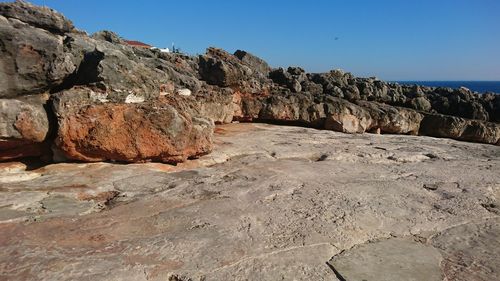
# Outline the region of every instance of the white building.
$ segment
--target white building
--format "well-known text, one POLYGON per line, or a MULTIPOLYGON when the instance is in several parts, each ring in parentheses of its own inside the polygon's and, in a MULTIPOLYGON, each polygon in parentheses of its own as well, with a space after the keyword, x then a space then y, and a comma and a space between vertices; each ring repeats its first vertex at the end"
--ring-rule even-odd
POLYGON ((152 50, 158 50, 163 53, 170 53, 170 49, 168 48, 163 48, 151 47, 152 50))

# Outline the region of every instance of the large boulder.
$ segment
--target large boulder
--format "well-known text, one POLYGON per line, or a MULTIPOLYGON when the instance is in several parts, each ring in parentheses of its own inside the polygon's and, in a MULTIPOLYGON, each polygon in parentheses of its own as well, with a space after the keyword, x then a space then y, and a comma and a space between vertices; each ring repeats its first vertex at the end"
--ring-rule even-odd
POLYGON ((264 76, 267 77, 269 73, 271 70, 270 66, 263 60, 258 57, 257 57, 252 54, 242 50, 238 50, 233 54, 244 63, 250 67, 253 71, 260 73, 264 76))
MULTIPOLYGON (((39 9, 26 10, 24 14, 18 11, 24 3, 15 2, 17 3, 0 3, 0 47, 0 98, 11 98, 24 95, 35 94, 39 94, 49 90, 63 82, 65 78, 75 71, 76 67, 71 54, 65 52, 65 48, 64 37, 57 33, 53 33, 22 21, 23 20, 35 20, 28 15, 35 14, 39 9)), ((48 23, 41 23, 40 27, 50 24, 48 23)))
POLYGON ((274 69, 269 73, 269 77, 273 82, 278 84, 287 88, 293 92, 297 93, 302 91, 302 84, 310 82, 303 68, 297 67, 290 67, 286 70, 280 67, 281 68, 274 69))
POLYGON ((219 88, 205 87, 197 94, 192 98, 192 106, 193 114, 211 119, 217 124, 221 124, 230 123, 233 119, 234 115, 237 110, 232 89, 226 88, 219 88))
POLYGON ((272 95, 270 98, 265 101, 264 107, 259 114, 259 118, 263 120, 271 121, 298 121, 300 117, 300 107, 304 105, 304 103, 299 103, 297 97, 289 96, 272 95))
POLYGON ((426 96, 430 101, 432 105, 432 109, 441 114, 451 115, 464 118, 488 121, 488 120, 495 121, 495 109, 499 110, 500 107, 496 106, 492 103, 489 95, 483 96, 473 92, 466 88, 463 87, 459 89, 439 88, 435 88, 427 92, 426 96))
POLYGON ((491 122, 495 122, 500 123, 500 94, 486 93, 481 96, 481 101, 480 101, 483 105, 485 110, 488 112, 490 119, 491 122))
POLYGON ((429 136, 450 138, 465 141, 485 143, 500 145, 500 124, 496 123, 488 122, 477 120, 471 120, 458 117, 438 114, 426 114, 421 122, 419 134, 429 136))
POLYGON ((333 97, 329 97, 327 101, 325 101, 326 117, 324 128, 328 130, 332 130, 347 133, 362 133, 371 128, 372 119, 368 111, 357 105, 343 99, 333 97))
POLYGON ((82 88, 73 88, 54 95, 53 104, 58 123, 58 130, 55 142, 55 156, 60 160, 100 161, 107 160, 129 162, 158 161, 170 163, 182 162, 189 158, 197 157, 211 151, 212 147, 213 121, 205 118, 189 116, 187 109, 179 105, 175 100, 167 99, 161 99, 154 102, 138 103, 109 103, 102 99, 98 89, 82 88))
POLYGON ((107 30, 101 30, 103 31, 99 31, 91 35, 91 38, 98 40, 106 41, 111 43, 120 44, 125 44, 124 40, 117 34, 111 31, 107 30))
POLYGON ((245 80, 249 76, 253 74, 252 70, 248 66, 244 66, 239 59, 223 50, 215 48, 208 48, 206 54, 199 57, 199 73, 202 79, 206 81, 209 84, 224 87, 235 87, 239 85, 241 81, 245 80))
POLYGON ((328 92, 333 86, 344 87, 348 85, 349 81, 348 80, 353 76, 349 73, 347 73, 342 70, 338 69, 334 70, 329 71, 331 72, 325 73, 318 73, 311 75, 311 80, 319 84, 323 85, 324 89, 328 92))
POLYGON ((24 1, 18 0, 12 3, 0 3, 0 15, 9 18, 16 19, 32 26, 43 29, 53 33, 62 34, 73 31, 75 30, 72 22, 56 11, 47 7, 36 6, 24 1))
POLYGON ((298 94, 278 95, 271 95, 268 99, 263 100, 262 107, 259 113, 259 119, 270 122, 296 124, 311 127, 322 128, 326 117, 323 104, 316 103, 311 96, 303 93, 298 94))
POLYGON ((200 79, 210 85, 221 87, 228 87, 235 91, 238 91, 243 93, 262 94, 268 92, 271 84, 267 77, 259 71, 255 69, 255 65, 248 64, 248 61, 242 60, 235 56, 221 49, 215 48, 208 48, 206 54, 198 56, 198 60, 199 64, 198 69, 200 79))
POLYGON ((374 131, 380 130, 381 133, 400 134, 410 134, 414 135, 418 134, 423 115, 413 110, 399 107, 395 107, 385 104, 375 102, 359 101, 355 103, 367 110, 372 120, 369 130, 374 131))
POLYGON ((236 91, 233 95, 233 106, 234 104, 233 120, 238 121, 249 121, 256 120, 260 119, 261 113, 267 102, 268 94, 260 95, 252 94, 236 91))
POLYGON ((42 104, 30 103, 23 101, 11 99, 0 99, 0 160, 6 160, 23 157, 34 156, 40 156, 44 151, 45 145, 43 144, 49 132, 49 123, 47 114, 42 104))
POLYGON ((74 85, 93 85, 105 91, 109 99, 118 102, 124 102, 128 99, 145 100, 156 99, 161 93, 163 87, 173 79, 166 72, 147 64, 147 60, 136 55, 132 47, 119 44, 114 44, 105 40, 96 40, 80 34, 72 34, 66 38, 68 49, 78 63, 78 68, 73 76, 67 79, 65 87, 70 87, 74 85))
POLYGON ((410 107, 417 110, 427 112, 431 110, 432 108, 431 104, 427 98, 423 97, 417 97, 410 100, 410 107))

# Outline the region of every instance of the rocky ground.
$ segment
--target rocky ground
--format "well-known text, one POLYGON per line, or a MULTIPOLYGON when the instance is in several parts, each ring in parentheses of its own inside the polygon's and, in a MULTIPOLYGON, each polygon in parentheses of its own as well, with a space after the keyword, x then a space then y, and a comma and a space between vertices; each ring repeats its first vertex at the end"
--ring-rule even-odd
POLYGON ((261 124, 228 124, 217 127, 214 139, 215 147, 211 154, 174 166, 163 164, 62 163, 39 167, 32 163, 11 162, 2 164, 0 182, 0 280, 478 280, 500 280, 500 147, 427 137, 370 134, 352 135, 324 130, 261 124))
POLYGON ((323 73, 308 73, 300 67, 272 68, 265 61, 241 49, 232 54, 212 46, 202 55, 194 56, 133 47, 112 31, 103 31, 90 35, 74 27, 72 22, 54 10, 19 1, 0 4, 0 162, 0 255, 0 280, 336 280, 500 280, 500 95, 492 93, 480 94, 465 88, 456 89, 398 85, 372 78, 360 78, 338 69, 323 73))

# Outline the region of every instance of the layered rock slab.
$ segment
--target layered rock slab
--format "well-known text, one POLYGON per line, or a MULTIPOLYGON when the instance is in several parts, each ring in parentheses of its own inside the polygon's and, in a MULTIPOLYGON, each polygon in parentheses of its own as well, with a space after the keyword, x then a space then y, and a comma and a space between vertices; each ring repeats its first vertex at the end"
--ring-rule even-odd
POLYGON ((467 223, 450 228, 432 237, 431 244, 442 252, 444 259, 441 264, 445 277, 449 280, 495 280, 500 279, 500 272, 497 271, 500 266, 500 258, 497 251, 500 247, 500 240, 499 236, 500 230, 500 221, 497 217, 496 219, 489 219, 475 223, 467 223))
MULTIPOLYGON (((107 163, 57 164, 27 171, 15 166, 2 170, 2 175, 10 175, 8 182, 0 183, 0 229, 4 235, 0 236, 1 277, 11 280, 81 280, 114 278, 124 280, 164 280, 170 278, 198 280, 275 280, 280 278, 302 280, 335 280, 336 275, 325 262, 376 242, 395 239, 409 242, 414 254, 432 246, 442 257, 440 273, 456 280, 495 279, 498 273, 497 221, 500 198, 499 147, 427 137, 370 134, 350 135, 324 130, 260 124, 232 124, 217 127, 214 152, 177 166, 152 163, 123 165, 107 163), (58 271, 45 270, 58 266, 58 271)), ((410 257, 395 250, 391 258, 403 260, 410 257)), ((361 261, 380 252, 369 250, 361 261)))
POLYGON ((375 241, 358 246, 334 257, 329 263, 335 271, 338 278, 342 280, 398 281, 400 280, 417 281, 422 280, 435 281, 439 281, 443 280, 440 264, 442 258, 440 252, 435 248, 414 241, 396 238, 379 241, 375 241))
POLYGON ((500 145, 500 124, 489 122, 482 122, 478 120, 469 120, 453 116, 440 115, 436 114, 426 114, 422 121, 420 128, 420 134, 423 135, 438 137, 445 137, 465 141, 485 143, 500 145))

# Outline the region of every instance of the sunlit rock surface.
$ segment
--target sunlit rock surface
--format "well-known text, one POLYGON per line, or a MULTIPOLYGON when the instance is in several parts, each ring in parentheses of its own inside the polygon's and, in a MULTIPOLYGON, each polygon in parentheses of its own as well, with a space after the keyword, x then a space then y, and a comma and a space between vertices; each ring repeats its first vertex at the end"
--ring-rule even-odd
POLYGON ((60 164, 38 167, 31 163, 4 163, 0 165, 0 280, 345 280, 464 280, 496 280, 500 278, 500 147, 426 137, 370 134, 352 135, 323 130, 259 124, 230 124, 215 127, 214 151, 209 155, 174 166, 156 163, 134 164, 90 163, 60 164))

